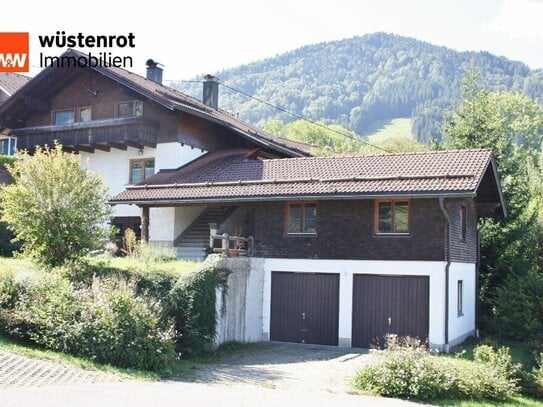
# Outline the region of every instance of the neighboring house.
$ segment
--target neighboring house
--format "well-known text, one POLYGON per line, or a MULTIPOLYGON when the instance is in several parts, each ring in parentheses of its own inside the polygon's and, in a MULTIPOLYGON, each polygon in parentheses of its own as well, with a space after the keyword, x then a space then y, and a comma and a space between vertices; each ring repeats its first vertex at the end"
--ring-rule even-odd
MULTIPOLYGON (((31 79, 30 77, 14 73, 0 73, 0 105, 4 102, 31 79)), ((13 155, 16 148, 16 139, 10 135, 9 129, 4 129, 0 127, 0 155, 13 155)))
MULTIPOLYGON (((277 138, 223 111, 218 108, 218 84, 213 77, 208 77, 203 86, 205 103, 161 84, 163 70, 150 59, 147 70, 148 79, 119 68, 89 67, 64 68, 50 67, 43 70, 0 107, 0 129, 7 128, 17 137, 18 148, 32 151, 36 145, 52 145, 55 140, 62 144, 65 150, 78 152, 91 170, 101 175, 109 187, 110 196, 125 190, 126 185, 135 184, 149 177, 159 170, 180 167, 209 151, 240 147, 257 149, 260 157, 292 157, 308 155, 309 146, 277 138)), ((163 219, 162 223, 155 222, 149 237, 154 244, 171 246, 186 225, 191 223, 200 213, 196 208, 153 208, 151 215, 156 219, 163 219)), ((139 235, 142 212, 137 206, 120 205, 115 207, 113 223, 122 231, 131 226, 139 235)), ((62 56, 82 58, 86 56, 70 49, 62 56)))
MULTIPOLYGON (((220 211, 232 214, 218 227, 219 232, 254 237, 253 257, 247 258, 248 280, 241 284, 244 323, 250 331, 228 339, 249 340, 270 340, 365 347, 387 332, 429 338, 430 345, 442 348, 457 343, 475 332, 478 260, 477 218, 483 216, 505 217, 505 209, 492 152, 488 150, 467 150, 361 156, 354 156, 260 159, 255 149, 232 149, 208 153, 179 169, 162 171, 112 198, 114 204, 136 204, 147 212, 154 207, 169 208, 174 211, 203 211, 202 222, 195 222, 185 233, 209 235, 207 212, 220 211)), ((155 223, 167 230, 164 220, 151 215, 148 221, 151 232, 155 223)))

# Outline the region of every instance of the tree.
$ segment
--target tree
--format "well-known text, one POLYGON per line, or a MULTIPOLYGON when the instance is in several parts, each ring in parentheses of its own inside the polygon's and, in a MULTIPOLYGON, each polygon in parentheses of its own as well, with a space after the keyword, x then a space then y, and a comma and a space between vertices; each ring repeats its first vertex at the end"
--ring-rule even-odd
POLYGON ((541 225, 541 189, 534 184, 541 179, 541 166, 539 159, 543 129, 543 109, 542 105, 518 93, 496 92, 475 88, 475 82, 471 79, 465 87, 460 105, 444 127, 445 143, 448 148, 490 148, 494 152, 508 211, 508 218, 504 220, 486 219, 481 221, 480 227, 481 245, 481 299, 484 310, 489 311, 491 307, 495 306, 494 295, 496 288, 503 284, 506 279, 533 271, 540 272, 543 249, 543 229, 541 225))
POLYGON ((93 249, 99 247, 110 234, 106 224, 110 215, 110 210, 105 201, 107 190, 98 177, 82 167, 79 155, 63 153, 61 146, 57 144, 52 148, 37 148, 33 156, 26 152, 20 153, 20 158, 7 168, 14 179, 14 183, 5 187, 2 192, 3 220, 16 235, 16 239, 23 242, 23 251, 41 264, 52 267, 60 265, 69 260, 79 259, 93 249))

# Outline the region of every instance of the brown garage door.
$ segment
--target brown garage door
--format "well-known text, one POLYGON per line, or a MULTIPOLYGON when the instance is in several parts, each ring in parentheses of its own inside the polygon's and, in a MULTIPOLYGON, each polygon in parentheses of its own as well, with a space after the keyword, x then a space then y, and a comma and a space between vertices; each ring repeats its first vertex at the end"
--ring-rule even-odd
POLYGON ((271 303, 271 315, 270 340, 278 341, 332 345, 338 345, 339 291, 339 274, 279 272, 272 272, 271 303))
POLYGON ((404 336, 413 336, 424 339, 428 338, 429 304, 429 278, 417 276, 396 276, 362 275, 354 275, 353 286, 353 312, 352 335, 352 346, 359 347, 369 347, 373 345, 383 345, 383 337, 388 333, 404 336))

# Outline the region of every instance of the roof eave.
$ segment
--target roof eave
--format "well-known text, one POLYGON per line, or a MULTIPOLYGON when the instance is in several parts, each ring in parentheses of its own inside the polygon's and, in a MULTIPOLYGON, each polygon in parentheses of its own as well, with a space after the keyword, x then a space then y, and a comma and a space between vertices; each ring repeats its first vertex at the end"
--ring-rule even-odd
POLYGON ((493 174, 494 179, 498 193, 499 202, 502 213, 503 218, 507 218, 507 209, 505 203, 505 201, 501 187, 501 184, 499 180, 497 169, 495 162, 493 153, 492 152, 490 158, 482 174, 477 183, 475 190, 477 192, 487 170, 491 167, 493 174))
POLYGON ((352 194, 341 194, 319 195, 314 194, 300 195, 278 195, 260 196, 238 197, 223 197, 201 198, 172 199, 126 200, 119 200, 111 199, 107 202, 111 205, 146 205, 151 206, 155 205, 160 206, 181 204, 202 204, 224 202, 253 202, 276 201, 311 200, 360 200, 377 199, 386 197, 393 198, 418 199, 426 199, 443 197, 452 198, 473 198, 477 195, 471 191, 465 191, 463 192, 433 192, 415 193, 411 192, 403 193, 399 192, 393 193, 352 194))

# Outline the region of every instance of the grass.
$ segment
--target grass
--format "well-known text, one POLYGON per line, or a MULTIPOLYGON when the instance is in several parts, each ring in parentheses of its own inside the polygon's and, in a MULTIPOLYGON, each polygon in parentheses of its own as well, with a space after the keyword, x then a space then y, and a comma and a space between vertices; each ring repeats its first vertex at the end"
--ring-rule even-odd
POLYGON ((364 135, 367 135, 369 142, 379 144, 388 142, 398 138, 414 138, 411 129, 411 118, 394 118, 396 119, 384 120, 380 120, 371 125, 364 131, 364 135))
POLYGON ((127 378, 149 381, 159 380, 164 378, 187 377, 192 376, 200 364, 210 363, 214 363, 229 356, 263 350, 267 347, 265 344, 255 343, 250 343, 228 342, 221 345, 217 350, 207 352, 201 355, 179 359, 159 371, 153 372, 134 369, 117 368, 109 365, 100 364, 81 357, 72 356, 65 353, 48 350, 32 345, 24 345, 4 336, 0 335, 0 350, 11 352, 23 356, 50 361, 82 369, 100 371, 116 375, 127 378))
POLYGON ((30 260, 22 258, 8 258, 0 257, 0 271, 9 271, 17 274, 23 272, 34 272, 39 271, 39 267, 34 264, 30 260))
POLYGON ((87 359, 69 355, 65 353, 48 350, 32 345, 24 345, 17 342, 4 336, 0 335, 0 350, 11 352, 23 356, 55 362, 87 370, 91 370, 100 371, 121 376, 122 377, 143 380, 156 380, 160 379, 160 374, 158 373, 132 369, 117 368, 109 365, 105 365, 94 362, 87 359))
POLYGON ((469 407, 492 407, 496 406, 503 407, 543 407, 543 401, 531 398, 524 396, 516 396, 507 401, 502 402, 498 402, 485 400, 470 400, 466 401, 452 400, 446 400, 432 401, 433 404, 441 406, 469 407))
MULTIPOLYGON (((501 402, 485 400, 473 400, 463 401, 446 399, 444 400, 433 400, 432 403, 437 405, 444 406, 473 407, 488 407, 492 406, 511 407, 543 407, 543 400, 539 400, 523 395, 518 395, 506 401, 501 402)), ((515 363, 521 363, 525 370, 530 371, 535 364, 533 353, 533 349, 527 343, 513 341, 502 339, 497 340, 488 338, 482 341, 482 342, 497 346, 506 346, 510 348, 512 358, 515 363)), ((466 359, 473 360, 473 351, 476 346, 481 343, 481 340, 470 338, 454 350, 458 352, 461 351, 465 352, 464 356, 466 359)), ((454 353, 441 355, 441 357, 455 357, 454 353)))

